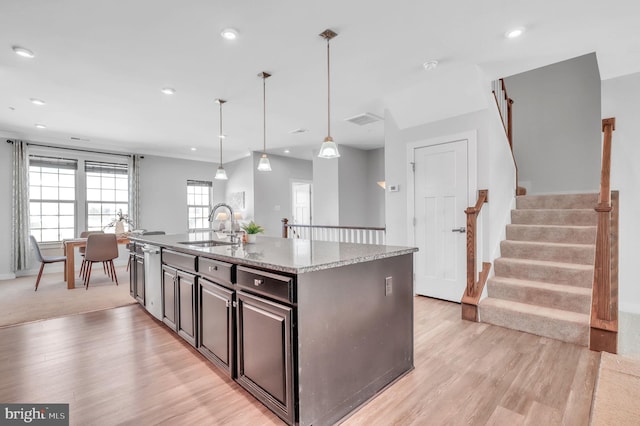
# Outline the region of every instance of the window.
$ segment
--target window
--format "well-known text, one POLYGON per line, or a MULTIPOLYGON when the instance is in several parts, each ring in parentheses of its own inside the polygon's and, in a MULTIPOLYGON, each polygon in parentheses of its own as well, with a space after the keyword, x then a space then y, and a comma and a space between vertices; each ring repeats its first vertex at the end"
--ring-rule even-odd
POLYGON ((75 191, 77 164, 76 160, 31 155, 30 159, 29 172, 30 228, 31 233, 38 242, 57 242, 67 238, 73 238, 75 231, 76 195, 75 191))
POLYGON ((128 168, 127 164, 112 163, 89 161, 85 161, 86 185, 87 219, 87 230, 102 230, 114 221, 120 211, 124 215, 128 215, 129 185, 128 172, 128 168))
POLYGON ((210 224, 208 218, 211 209, 212 189, 212 182, 208 181, 203 181, 187 180, 187 196, 188 218, 188 227, 189 231, 207 230, 210 229, 210 224))

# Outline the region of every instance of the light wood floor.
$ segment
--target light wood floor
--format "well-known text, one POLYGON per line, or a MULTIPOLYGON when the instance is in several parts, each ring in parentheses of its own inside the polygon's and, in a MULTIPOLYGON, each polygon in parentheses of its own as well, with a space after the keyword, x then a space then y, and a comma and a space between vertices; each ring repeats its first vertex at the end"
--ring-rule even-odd
MULTIPOLYGON (((71 425, 153 424, 193 425, 282 425, 281 421, 235 383, 220 373, 192 348, 136 305, 0 329, 0 402, 70 403, 71 425)), ((417 296, 415 300, 415 369, 347 420, 345 425, 515 425, 519 424, 552 425, 556 424, 587 425, 599 355, 581 347, 485 324, 460 321, 460 305, 417 296)))

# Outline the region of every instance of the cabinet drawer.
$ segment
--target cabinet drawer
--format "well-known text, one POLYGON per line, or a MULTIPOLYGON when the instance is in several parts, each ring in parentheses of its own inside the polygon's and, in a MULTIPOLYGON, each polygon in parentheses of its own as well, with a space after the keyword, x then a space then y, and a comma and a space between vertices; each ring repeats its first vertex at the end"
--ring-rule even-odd
POLYGON ((196 256, 163 249, 162 252, 162 263, 175 267, 175 268, 190 272, 196 272, 196 256))
POLYGON ((237 284, 248 291, 266 296, 289 303, 294 303, 293 290, 293 278, 286 276, 258 270, 241 266, 238 266, 236 274, 237 284))
POLYGON ((198 262, 198 268, 199 274, 212 280, 217 283, 231 286, 233 283, 233 265, 229 263, 202 257, 199 257, 198 262))

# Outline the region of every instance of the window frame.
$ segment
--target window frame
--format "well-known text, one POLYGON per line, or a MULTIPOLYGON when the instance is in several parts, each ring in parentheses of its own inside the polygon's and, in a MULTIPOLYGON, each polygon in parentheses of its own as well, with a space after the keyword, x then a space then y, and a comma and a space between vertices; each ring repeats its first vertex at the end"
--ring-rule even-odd
MULTIPOLYGON (((129 171, 128 164, 115 162, 103 161, 85 160, 83 166, 85 178, 84 186, 85 196, 85 228, 89 231, 105 230, 105 228, 109 228, 118 216, 118 212, 122 210, 122 214, 128 216, 130 207, 129 203, 130 199, 129 171), (90 198, 89 191, 100 191, 100 199, 90 198), (91 213, 91 204, 100 205, 100 213, 91 213), (103 198, 105 194, 112 191, 114 194, 113 201, 109 200, 105 201, 103 198), (117 193, 126 192, 126 201, 118 201, 117 193), (92 225, 91 217, 99 217, 100 227, 92 225), (90 186, 90 180, 99 179, 100 183, 98 187, 90 186), (104 187, 105 179, 109 180, 113 179, 113 185, 110 187, 104 187), (105 210, 105 206, 113 205, 113 211, 105 210), (125 185, 118 186, 118 180, 125 180, 125 185), (120 177, 124 175, 124 179, 120 177)), ((107 233, 111 230, 107 229, 107 233)))
MULTIPOLYGON (((212 223, 208 221, 208 217, 213 205, 213 181, 193 180, 189 179, 187 182, 187 188, 186 192, 187 198, 187 232, 199 232, 212 230, 212 223), (207 188, 208 192, 208 204, 202 204, 190 203, 190 188, 207 188), (190 226, 192 219, 196 221, 200 221, 201 224, 206 224, 206 227, 197 227, 193 228, 190 226), (205 213, 198 216, 196 213, 193 217, 191 213, 192 209, 203 209, 205 213)), ((196 194, 201 196, 204 194, 196 194)))
POLYGON ((39 243, 47 244, 57 244, 66 238, 74 238, 77 229, 78 183, 78 160, 73 158, 67 158, 55 157, 41 154, 31 153, 29 157, 29 230, 39 243), (52 205, 57 203, 57 211, 55 215, 43 215, 43 205, 52 205), (43 231, 57 229, 57 240, 43 240, 43 231), (46 181, 42 179, 42 174, 57 175, 57 185, 45 185, 46 181), (52 198, 43 197, 43 188, 56 188, 57 198, 52 198), (57 217, 57 227, 45 227, 43 217, 57 217), (73 186, 60 186, 60 176, 68 176, 72 176, 73 186), (62 189, 73 190, 73 199, 59 197, 62 189), (71 216, 73 225, 61 227, 61 217, 68 217, 71 216), (61 214, 61 205, 71 205, 71 214, 61 214), (33 213, 33 203, 40 204, 40 209, 37 215, 33 213), (33 183, 32 176, 35 172, 40 175, 38 184, 33 183), (39 218, 40 227, 33 228, 34 216, 39 218), (38 188, 41 196, 33 199, 34 188, 38 188), (63 230, 71 230, 71 236, 65 236, 63 230), (61 170, 72 170, 72 173, 60 173, 61 170))

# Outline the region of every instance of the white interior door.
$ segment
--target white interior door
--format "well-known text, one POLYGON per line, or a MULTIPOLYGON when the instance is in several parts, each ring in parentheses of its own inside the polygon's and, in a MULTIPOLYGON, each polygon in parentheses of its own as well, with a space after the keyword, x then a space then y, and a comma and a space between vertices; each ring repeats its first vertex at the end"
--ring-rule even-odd
POLYGON ((292 182, 292 215, 293 213, 292 222, 294 224, 302 224, 307 225, 311 224, 311 195, 312 187, 311 183, 305 182, 292 182))
POLYGON ((419 250, 416 255, 416 293, 451 301, 460 302, 466 286, 466 235, 465 231, 466 219, 464 211, 468 206, 467 140, 461 140, 437 145, 415 148, 414 153, 415 171, 414 175, 415 219, 415 243, 419 250))

